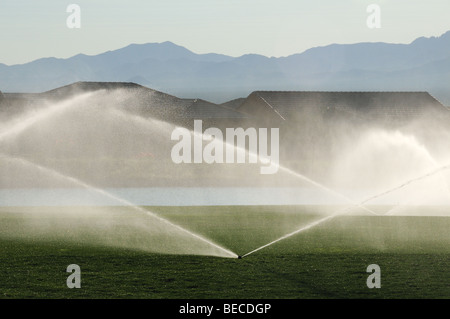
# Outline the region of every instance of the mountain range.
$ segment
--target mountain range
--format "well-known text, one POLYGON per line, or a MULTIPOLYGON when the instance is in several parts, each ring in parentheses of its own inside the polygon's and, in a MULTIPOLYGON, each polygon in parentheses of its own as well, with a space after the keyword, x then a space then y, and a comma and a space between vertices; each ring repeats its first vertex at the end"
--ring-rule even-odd
POLYGON ((235 57, 212 53, 208 54, 197 54, 185 48, 170 42, 141 44, 133 44, 120 49, 91 56, 80 54, 66 59, 52 58, 44 58, 20 65, 10 65, 0 64, 0 90, 4 92, 41 92, 79 81, 98 81, 133 82, 172 94, 189 98, 200 98, 219 103, 236 98, 243 97, 256 90, 315 91, 428 91, 446 105, 450 105, 450 30, 439 37, 419 38, 409 44, 374 43, 336 44, 312 48, 301 53, 278 58, 252 54, 235 57))

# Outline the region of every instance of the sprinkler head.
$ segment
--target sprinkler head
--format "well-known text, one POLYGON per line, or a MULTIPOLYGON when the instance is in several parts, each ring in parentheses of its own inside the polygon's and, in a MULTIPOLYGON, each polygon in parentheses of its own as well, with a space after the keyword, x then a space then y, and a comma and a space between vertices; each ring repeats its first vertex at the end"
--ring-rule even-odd
POLYGON ((242 259, 242 256, 238 256, 238 259, 242 259))

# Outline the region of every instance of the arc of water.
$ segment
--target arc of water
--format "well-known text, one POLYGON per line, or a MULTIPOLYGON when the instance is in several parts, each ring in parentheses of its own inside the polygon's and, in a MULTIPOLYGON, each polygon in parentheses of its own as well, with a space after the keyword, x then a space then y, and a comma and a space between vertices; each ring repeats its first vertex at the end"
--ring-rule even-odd
POLYGON ((251 251, 243 255, 242 254, 242 258, 252 254, 263 249, 283 240, 293 236, 301 232, 305 231, 318 225, 337 216, 339 214, 333 214, 318 220, 303 227, 297 230, 287 234, 258 248, 251 251))
MULTIPOLYGON (((299 173, 278 164, 278 168, 282 171, 307 182, 344 200, 352 204, 352 206, 357 206, 374 215, 379 215, 374 212, 363 205, 366 201, 360 203, 356 203, 342 194, 323 185, 299 173)), ((10 135, 20 133, 39 121, 44 120, 44 119, 61 110, 61 106, 55 107, 49 107, 45 113, 32 117, 24 123, 19 124, 11 129, 4 132, 0 133, 0 142, 10 135)), ((111 197, 128 206, 135 207, 140 210, 167 223, 172 224, 175 228, 180 228, 184 231, 190 232, 179 226, 175 225, 148 211, 134 205, 122 199, 115 198, 114 196, 104 191, 86 184, 76 179, 72 179, 72 182, 89 187, 96 190, 106 196, 111 197)), ((242 149, 249 155, 260 159, 261 162, 265 160, 257 154, 255 154, 244 148, 242 149)), ((336 215, 332 215, 315 223, 312 227, 336 215)), ((231 145, 223 141, 221 142, 228 147, 233 147, 241 149, 239 146, 231 145)), ((215 247, 220 248, 230 254, 234 257, 237 255, 219 246, 215 247)), ((44 170, 51 170, 30 162, 27 162, 44 170)), ((71 105, 70 101, 65 101, 65 107, 62 109, 66 109, 71 105)), ((195 234, 194 236, 204 241, 209 242, 209 241, 200 236, 195 234)), ((63 177, 71 179, 72 178, 63 175, 57 172, 53 172, 63 177)), ((202 138, 209 140, 210 137, 204 136, 202 133, 202 138)), ((87 97, 93 93, 87 93, 82 96, 87 97)), ((300 231, 295 231, 291 236, 299 232, 300 231)), ((197 133, 191 131, 192 135, 197 133)), ((21 159, 23 161, 27 160, 21 159)))
POLYGON ((0 143, 9 138, 15 135, 17 135, 23 132, 35 124, 48 118, 58 113, 63 112, 77 105, 76 101, 81 102, 86 100, 94 94, 94 92, 79 94, 75 99, 70 99, 59 102, 39 111, 38 113, 32 114, 18 120, 13 121, 17 123, 0 132, 0 143))
MULTIPOLYGON (((25 119, 6 131, 0 132, 0 143, 7 138, 15 134, 19 134, 38 122, 43 120, 55 114, 66 110, 76 105, 73 99, 69 99, 55 105, 51 106, 40 113, 25 119)), ((344 200, 353 205, 358 206, 371 214, 378 215, 371 210, 356 203, 342 194, 323 185, 305 176, 283 166, 278 164, 278 168, 286 173, 303 180, 331 194, 344 200)), ((231 145, 223 140, 221 142, 228 147, 232 147, 243 150, 250 156, 257 158, 261 161, 267 160, 266 159, 244 148, 235 145, 231 145)), ((77 96, 77 99, 84 100, 91 96, 96 92, 89 92, 77 96)), ((201 134, 202 139, 209 140, 210 137, 203 134, 201 134)), ((193 135, 198 133, 191 131, 193 135)))
MULTIPOLYGON (((375 212, 364 206, 352 200, 340 193, 317 182, 311 179, 304 175, 294 171, 284 166, 278 164, 277 166, 279 170, 290 175, 302 180, 322 190, 331 194, 336 197, 341 199, 353 206, 356 206, 373 215, 380 215, 375 212)), ((266 158, 239 146, 230 144, 222 139, 219 139, 219 142, 226 147, 237 149, 245 152, 250 157, 258 159, 262 162, 271 162, 266 158)), ((170 125, 174 128, 176 127, 175 125, 166 121, 161 120, 150 120, 136 115, 132 115, 132 119, 136 121, 141 124, 146 124, 150 125, 151 121, 155 121, 157 123, 162 123, 170 125)), ((211 141, 212 137, 211 136, 196 132, 188 129, 190 133, 194 136, 200 137, 205 141, 211 141)), ((123 111, 117 110, 116 112, 122 116, 129 114, 123 111)))
POLYGON ((141 213, 145 214, 172 228, 177 230, 210 246, 223 252, 225 256, 235 258, 239 257, 236 254, 229 250, 200 235, 186 229, 150 211, 136 205, 124 199, 111 194, 111 193, 88 184, 76 178, 65 175, 55 170, 45 167, 22 158, 9 156, 4 154, 0 154, 0 157, 9 160, 16 161, 26 166, 29 166, 42 171, 70 182, 81 187, 94 191, 104 196, 124 205, 125 206, 130 207, 141 213))
MULTIPOLYGON (((279 238, 271 242, 253 250, 246 254, 242 255, 243 258, 254 253, 270 246, 276 243, 317 226, 338 216, 345 215, 351 207, 346 208, 338 211, 330 215, 313 222, 279 238)), ((396 191, 418 181, 422 180, 435 175, 445 170, 450 169, 450 164, 439 167, 439 168, 418 177, 407 181, 397 186, 373 196, 370 197, 360 202, 360 205, 363 205, 373 200, 381 197, 396 191)))
MULTIPOLYGON (((393 190, 392 191, 398 190, 402 188, 406 187, 415 182, 431 177, 448 169, 450 169, 450 164, 448 165, 442 166, 424 175, 409 181, 398 187, 397 187, 393 190)), ((384 215, 385 216, 390 216, 394 214, 398 209, 401 205, 395 205, 395 206, 389 209, 384 215)), ((442 175, 441 177, 447 188, 448 191, 449 189, 448 185, 444 177, 442 175)))
POLYGON ((308 182, 326 191, 331 193, 335 196, 339 197, 344 200, 351 205, 351 207, 355 206, 362 209, 367 212, 373 215, 379 215, 379 214, 364 206, 364 202, 359 203, 352 200, 342 194, 335 191, 323 185, 312 180, 307 177, 289 169, 285 167, 280 167, 280 170, 284 171, 287 173, 291 174, 308 182))
MULTIPOLYGON (((278 169, 286 173, 304 181, 315 186, 323 191, 327 192, 338 198, 342 199, 353 206, 356 206, 373 215, 379 215, 361 204, 354 201, 344 195, 313 180, 302 174, 296 172, 284 166, 277 164, 278 169)), ((253 157, 258 159, 262 162, 271 162, 267 159, 245 148, 230 144, 222 139, 219 139, 220 142, 227 147, 238 149, 246 152, 249 157, 253 157)), ((212 140, 210 136, 198 133, 191 130, 190 132, 195 136, 201 135, 200 137, 204 140, 208 141, 212 140)))
POLYGON ((401 184, 386 191, 380 193, 376 195, 372 196, 360 203, 364 204, 368 202, 384 196, 391 193, 403 188, 411 184, 435 175, 445 170, 446 170, 450 169, 450 164, 446 165, 444 165, 439 167, 436 169, 424 174, 420 176, 409 180, 401 184))

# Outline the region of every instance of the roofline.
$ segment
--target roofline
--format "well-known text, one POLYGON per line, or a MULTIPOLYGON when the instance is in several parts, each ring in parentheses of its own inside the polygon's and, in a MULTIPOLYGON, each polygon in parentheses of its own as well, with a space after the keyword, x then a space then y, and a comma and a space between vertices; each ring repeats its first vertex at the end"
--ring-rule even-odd
POLYGON ((291 91, 267 90, 256 90, 258 91, 253 91, 250 95, 255 93, 263 93, 261 92, 268 93, 426 93, 432 95, 427 91, 291 91))
POLYGON ((337 93, 350 94, 365 93, 388 94, 409 94, 413 93, 415 94, 419 93, 428 95, 438 103, 443 106, 445 106, 443 103, 429 92, 427 91, 286 91, 266 90, 257 90, 249 94, 249 96, 254 95, 256 95, 261 98, 260 93, 300 93, 337 93))

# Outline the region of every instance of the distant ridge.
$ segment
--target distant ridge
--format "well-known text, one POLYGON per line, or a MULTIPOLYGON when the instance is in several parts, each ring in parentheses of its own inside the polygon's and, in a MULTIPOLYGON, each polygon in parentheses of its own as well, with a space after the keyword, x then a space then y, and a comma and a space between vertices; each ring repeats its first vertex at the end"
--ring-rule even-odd
POLYGON ((46 58, 19 65, 0 65, 0 89, 4 92, 41 92, 80 81, 119 82, 134 82, 172 95, 204 99, 218 104, 246 96, 255 90, 334 91, 428 91, 446 104, 450 106, 450 31, 440 36, 428 38, 421 37, 409 44, 369 43, 345 44, 335 44, 309 49, 304 52, 281 58, 269 58, 261 55, 249 54, 237 58, 219 54, 198 54, 170 42, 142 44, 132 44, 123 48, 93 56, 80 54, 67 59, 46 58))

